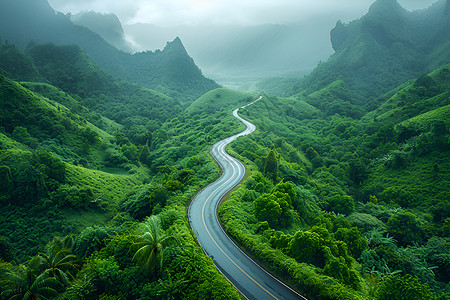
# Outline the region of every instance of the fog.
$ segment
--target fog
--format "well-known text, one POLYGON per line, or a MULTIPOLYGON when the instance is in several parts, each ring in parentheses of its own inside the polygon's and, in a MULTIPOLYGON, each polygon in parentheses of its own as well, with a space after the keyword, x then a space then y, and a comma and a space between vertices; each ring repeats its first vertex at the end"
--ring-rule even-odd
MULTIPOLYGON (((52 7, 58 11, 76 13, 85 10, 93 10, 99 12, 116 14, 123 24, 148 23, 159 26, 168 27, 182 25, 214 24, 225 25, 241 25, 245 26, 267 24, 282 24, 314 19, 318 16, 337 16, 345 22, 363 15, 375 0, 246 0, 147 0, 134 0, 130 1, 116 0, 48 0, 52 7)), ((421 9, 430 5, 435 0, 399 0, 400 4, 409 10, 421 9)))
MULTIPOLYGON (((118 16, 123 26, 127 41, 133 51, 140 51, 162 49, 167 42, 179 35, 188 52, 206 75, 227 86, 235 85, 229 79, 238 80, 240 83, 273 76, 293 76, 300 77, 307 74, 321 61, 325 61, 333 52, 330 40, 330 32, 338 20, 346 22, 359 18, 366 13, 374 0, 230 0, 135 0, 131 1, 115 0, 48 0, 56 11, 75 14, 84 11, 94 11, 104 13, 112 13, 118 16)), ((399 0, 400 4, 408 10, 424 9, 436 0, 399 0)))

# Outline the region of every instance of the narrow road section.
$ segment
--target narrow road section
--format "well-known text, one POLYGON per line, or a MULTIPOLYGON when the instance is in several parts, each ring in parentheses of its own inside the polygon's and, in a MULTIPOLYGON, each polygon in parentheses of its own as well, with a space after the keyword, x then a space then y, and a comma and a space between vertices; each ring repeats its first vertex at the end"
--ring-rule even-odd
MULTIPOLYGON (((242 163, 232 157, 225 151, 225 147, 240 136, 248 135, 256 129, 255 125, 245 120, 238 115, 239 108, 233 111, 233 115, 246 125, 247 129, 240 133, 218 142, 211 147, 210 152, 222 169, 222 175, 219 179, 202 190, 193 200, 189 208, 189 218, 191 226, 206 254, 212 258, 215 265, 218 269, 236 288, 245 298, 258 300, 271 299, 306 299, 267 272, 250 258, 228 237, 219 223, 217 216, 217 210, 220 200, 244 178, 246 170, 242 163)), ((260 96, 257 100, 240 108, 244 108, 262 99, 260 96)))

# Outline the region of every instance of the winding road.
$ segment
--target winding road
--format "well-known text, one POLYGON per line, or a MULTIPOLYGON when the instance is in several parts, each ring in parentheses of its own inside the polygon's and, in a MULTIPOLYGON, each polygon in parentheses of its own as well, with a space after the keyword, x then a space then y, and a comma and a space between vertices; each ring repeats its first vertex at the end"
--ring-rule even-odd
MULTIPOLYGON (((189 208, 189 218, 191 226, 206 254, 212 258, 215 265, 218 269, 235 287, 245 298, 261 300, 268 299, 306 299, 274 277, 257 264, 235 245, 233 241, 226 235, 217 218, 217 210, 220 200, 244 178, 246 170, 242 163, 226 153, 225 147, 240 136, 247 135, 255 130, 256 126, 237 115, 239 108, 233 111, 233 115, 247 126, 245 131, 218 142, 211 147, 210 152, 222 169, 222 176, 216 181, 205 188, 194 197, 189 208)), ((241 109, 251 105, 263 97, 259 98, 241 109)))

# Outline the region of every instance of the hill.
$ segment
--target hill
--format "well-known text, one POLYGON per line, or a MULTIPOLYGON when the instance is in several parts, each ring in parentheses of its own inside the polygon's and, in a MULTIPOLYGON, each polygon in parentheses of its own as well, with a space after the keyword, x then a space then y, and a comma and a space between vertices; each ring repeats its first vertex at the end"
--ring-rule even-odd
POLYGON ((16 45, 20 50, 24 50, 31 41, 40 44, 50 42, 60 45, 75 44, 82 48, 103 69, 118 78, 166 93, 183 102, 191 102, 209 90, 219 87, 215 82, 204 77, 201 72, 186 52, 180 40, 176 39, 167 45, 163 51, 147 52, 132 54, 126 53, 113 47, 97 34, 84 27, 74 25, 68 16, 54 11, 46 0, 31 1, 27 0, 5 0, 0 3, 0 38, 16 45))
POLYGON ((122 168, 122 173, 127 174, 125 166, 130 170, 134 168, 134 173, 139 173, 138 168, 122 154, 120 148, 114 144, 114 137, 93 125, 80 116, 61 104, 43 97, 30 91, 19 84, 0 75, 0 112, 1 136, 0 163, 2 170, 2 181, 7 185, 2 185, 1 202, 2 208, 13 205, 10 210, 6 210, 2 219, 3 225, 9 222, 15 216, 24 222, 2 227, 2 235, 9 235, 16 230, 20 231, 26 227, 35 234, 43 234, 38 238, 34 239, 32 244, 26 245, 21 234, 12 240, 21 246, 18 255, 22 256, 30 253, 40 242, 55 233, 64 234, 69 230, 75 230, 72 226, 85 226, 91 223, 83 221, 84 211, 75 216, 69 209, 93 209, 92 213, 105 220, 112 211, 117 211, 119 202, 127 195, 126 191, 141 182, 136 176, 128 175, 119 176, 94 170, 109 167, 122 168), (36 228, 33 224, 33 217, 46 219, 48 207, 58 208, 62 210, 51 209, 54 215, 48 219, 56 221, 53 225, 45 221, 43 228, 36 228), (61 227, 62 213, 67 213, 74 223, 65 229, 61 227), (19 207, 36 210, 35 216, 27 216, 19 207), (91 201, 99 196, 104 200, 99 207, 91 201), (116 186, 116 191, 109 190, 112 186, 116 186))
POLYGON ((0 52, 11 52, 15 55, 5 56, 2 64, 6 66, 14 66, 14 68, 7 68, 10 75, 17 80, 23 81, 29 79, 36 82, 26 82, 26 87, 31 90, 65 105, 112 135, 117 130, 125 131, 135 143, 145 144, 152 132, 160 126, 162 122, 180 113, 182 109, 179 102, 158 92, 115 79, 102 70, 86 53, 77 46, 56 46, 52 44, 34 45, 30 44, 27 50, 28 55, 23 54, 13 46, 0 43, 0 52), (24 70, 34 70, 34 77, 30 78, 24 70), (53 86, 46 84, 50 82, 53 86))
POLYGON ((124 26, 125 31, 136 43, 142 49, 157 49, 176 36, 181 38, 192 56, 205 73, 219 79, 237 82, 245 80, 271 76, 290 75, 299 77, 309 73, 320 60, 324 60, 332 54, 332 49, 327 35, 319 35, 312 32, 308 28, 314 28, 323 32, 328 32, 333 25, 328 19, 320 19, 288 24, 269 24, 253 26, 226 25, 206 25, 167 27, 160 27, 150 24, 136 24, 124 26), (203 46, 204 41, 211 41, 208 47, 203 46))
POLYGON ((378 0, 371 7, 368 13, 363 17, 348 24, 338 22, 331 33, 331 39, 335 53, 327 62, 321 64, 307 77, 297 85, 296 92, 302 91, 308 94, 323 88, 338 80, 343 80, 354 95, 348 102, 360 106, 369 104, 381 93, 391 90, 397 86, 430 70, 435 69, 450 61, 449 53, 450 37, 448 29, 450 25, 450 16, 447 9, 448 1, 442 0, 437 2, 427 9, 419 11, 409 12, 402 8, 396 0, 378 0))

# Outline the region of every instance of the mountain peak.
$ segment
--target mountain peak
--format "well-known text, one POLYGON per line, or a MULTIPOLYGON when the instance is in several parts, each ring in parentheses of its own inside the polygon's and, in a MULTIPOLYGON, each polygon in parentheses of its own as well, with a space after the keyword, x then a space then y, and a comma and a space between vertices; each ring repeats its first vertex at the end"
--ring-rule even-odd
POLYGON ((377 0, 370 6, 369 10, 369 14, 377 13, 386 13, 391 14, 400 12, 405 10, 398 2, 397 0, 377 0))
POLYGON ((167 42, 167 43, 163 51, 165 52, 169 52, 188 55, 188 54, 180 38, 178 36, 171 42, 167 42))

